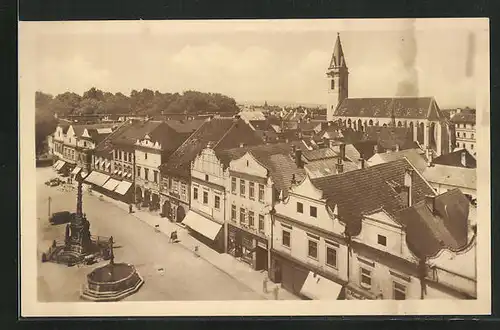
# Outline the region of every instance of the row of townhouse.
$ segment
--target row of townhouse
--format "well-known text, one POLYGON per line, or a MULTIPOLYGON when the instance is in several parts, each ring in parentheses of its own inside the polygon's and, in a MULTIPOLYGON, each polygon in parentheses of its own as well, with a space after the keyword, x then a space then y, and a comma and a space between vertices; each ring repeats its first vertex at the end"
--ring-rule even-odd
POLYGON ((102 142, 108 136, 117 128, 117 124, 73 124, 61 122, 56 128, 55 132, 48 137, 49 145, 49 153, 55 157, 54 167, 57 171, 73 177, 81 172, 85 175, 89 173, 91 169, 92 156, 94 151, 98 144, 102 142))

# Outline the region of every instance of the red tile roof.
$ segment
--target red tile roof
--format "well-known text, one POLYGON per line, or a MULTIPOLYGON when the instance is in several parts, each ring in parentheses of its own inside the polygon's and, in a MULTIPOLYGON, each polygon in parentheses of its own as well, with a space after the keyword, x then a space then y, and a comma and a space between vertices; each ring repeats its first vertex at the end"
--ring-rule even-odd
POLYGON ((434 98, 430 97, 399 97, 395 98, 348 98, 342 101, 336 110, 334 116, 348 117, 391 118, 394 114, 394 118, 425 119, 436 120, 442 118, 446 118, 441 113, 434 98))
POLYGON ((438 196, 434 197, 434 211, 432 211, 432 202, 421 201, 408 208, 401 211, 398 217, 399 221, 406 226, 406 238, 408 246, 415 255, 420 258, 426 258, 435 256, 443 249, 448 249, 454 252, 458 252, 466 247, 468 243, 468 229, 469 202, 459 189, 453 189, 438 196))
MULTIPOLYGON (((346 223, 347 231, 354 236, 360 233, 361 226, 362 215, 382 208, 390 214, 394 215, 407 206, 407 202, 401 195, 397 187, 401 187, 404 183, 405 171, 414 169, 406 159, 401 159, 395 161, 381 164, 366 168, 319 178, 311 179, 312 184, 323 191, 323 196, 330 207, 338 206, 339 216, 342 222, 346 223)), ((421 176, 414 170, 412 178, 412 199, 415 204, 422 201, 426 195, 434 195, 434 192, 421 176)))
POLYGON ((160 166, 162 173, 169 173, 175 175, 188 176, 189 174, 191 163, 200 152, 210 143, 216 151, 233 148, 242 143, 246 145, 254 145, 263 143, 262 139, 258 137, 252 129, 242 119, 224 118, 214 118, 204 122, 186 141, 180 145, 170 157, 168 161, 160 166))

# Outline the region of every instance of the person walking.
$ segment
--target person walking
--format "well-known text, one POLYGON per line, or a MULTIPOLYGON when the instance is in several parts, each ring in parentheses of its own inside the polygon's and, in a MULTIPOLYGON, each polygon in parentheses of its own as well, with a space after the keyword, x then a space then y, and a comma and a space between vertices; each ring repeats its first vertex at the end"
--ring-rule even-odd
POLYGON ((279 287, 277 286, 276 286, 273 291, 274 295, 274 299, 277 300, 278 300, 279 287))
POLYGON ((267 284, 268 284, 268 280, 267 276, 266 276, 263 281, 263 291, 264 293, 268 293, 268 289, 267 284))
POLYGON ((132 204, 129 204, 129 212, 130 214, 133 213, 133 208, 132 204))

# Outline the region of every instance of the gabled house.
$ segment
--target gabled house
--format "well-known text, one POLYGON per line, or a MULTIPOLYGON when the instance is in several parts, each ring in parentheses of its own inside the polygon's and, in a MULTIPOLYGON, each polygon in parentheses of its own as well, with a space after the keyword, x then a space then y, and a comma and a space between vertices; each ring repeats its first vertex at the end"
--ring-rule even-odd
POLYGON ((161 191, 160 202, 162 210, 162 214, 167 217, 170 221, 179 222, 183 221, 190 206, 192 189, 191 184, 191 164, 200 152, 210 144, 215 151, 232 148, 242 145, 254 145, 263 143, 262 139, 258 137, 252 129, 242 120, 238 118, 208 118, 192 135, 179 146, 166 162, 159 166, 161 177, 160 189, 161 191))
POLYGON ((467 291, 472 282, 464 279, 465 286, 460 289, 450 287, 449 282, 436 275, 437 269, 443 274, 452 275, 442 270, 451 268, 449 264, 438 266, 440 258, 429 261, 447 250, 464 254, 470 250, 471 243, 468 218, 468 206, 460 192, 448 192, 437 197, 432 188, 405 158, 341 174, 314 179, 306 178, 299 185, 292 187, 288 198, 277 205, 273 221, 271 278, 290 291, 312 299, 428 299, 452 290, 451 296, 463 296, 460 290, 467 291), (429 205, 429 200, 437 203, 431 217, 427 217, 421 209, 421 205, 429 205), (429 281, 435 282, 433 286, 437 291, 426 290, 429 281), (434 250, 422 255, 421 246, 434 250), (413 219, 418 215, 426 218, 422 221, 413 219), (444 239, 448 243, 432 245, 444 239), (452 218, 461 219, 453 225, 452 218))

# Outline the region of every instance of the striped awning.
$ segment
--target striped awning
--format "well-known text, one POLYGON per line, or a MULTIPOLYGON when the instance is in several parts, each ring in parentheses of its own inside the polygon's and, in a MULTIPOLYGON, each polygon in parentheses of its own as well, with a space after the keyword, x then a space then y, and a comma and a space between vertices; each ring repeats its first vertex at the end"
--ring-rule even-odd
POLYGON ((127 181, 121 181, 119 185, 116 187, 114 191, 119 194, 121 195, 125 195, 128 191, 132 185, 132 183, 127 181))
POLYGON ((339 296, 343 287, 342 285, 328 279, 312 272, 309 272, 308 276, 302 287, 300 291, 301 294, 313 300, 335 300, 339 299, 339 296))
POLYGON ((60 162, 56 168, 54 168, 58 171, 61 170, 66 163, 66 162, 61 160, 58 162, 60 162))
POLYGON ((76 167, 72 170, 71 175, 77 175, 82 169, 83 168, 76 166, 78 167, 76 167))
POLYGON ((204 217, 201 215, 191 210, 187 214, 185 219, 181 222, 193 230, 212 240, 214 240, 220 231, 222 227, 222 225, 204 217))
POLYGON ((53 165, 53 166, 56 170, 57 168, 61 162, 61 160, 57 160, 53 165))
POLYGON ((98 172, 94 171, 90 173, 85 179, 86 182, 94 184, 99 186, 103 186, 109 178, 109 176, 105 174, 98 172))
POLYGON ((114 191, 118 185, 119 185, 121 181, 111 178, 103 185, 103 189, 104 188, 110 191, 114 191))

